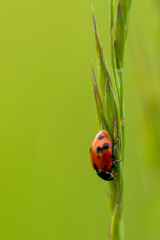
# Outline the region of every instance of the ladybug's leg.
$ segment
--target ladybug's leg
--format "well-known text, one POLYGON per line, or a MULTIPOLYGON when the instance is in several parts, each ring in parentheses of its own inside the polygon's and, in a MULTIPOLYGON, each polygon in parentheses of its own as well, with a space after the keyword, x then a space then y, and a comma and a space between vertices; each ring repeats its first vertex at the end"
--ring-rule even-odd
POLYGON ((113 143, 113 150, 112 157, 114 158, 115 157, 116 147, 117 143, 121 140, 120 139, 119 137, 115 143, 113 143))
POLYGON ((119 136, 114 144, 115 145, 120 141, 120 137, 119 136))
POLYGON ((112 169, 116 168, 117 162, 120 162, 122 160, 116 160, 112 162, 112 169))

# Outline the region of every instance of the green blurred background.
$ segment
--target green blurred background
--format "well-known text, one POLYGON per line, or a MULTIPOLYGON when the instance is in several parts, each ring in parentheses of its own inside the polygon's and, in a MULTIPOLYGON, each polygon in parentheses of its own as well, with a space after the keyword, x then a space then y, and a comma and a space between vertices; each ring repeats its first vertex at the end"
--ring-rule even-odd
MULTIPOLYGON (((63 240, 79 240, 83 239, 102 240, 107 239, 110 214, 109 201, 107 195, 108 184, 97 177, 91 166, 89 156, 89 148, 92 140, 98 130, 97 125, 96 109, 94 100, 91 75, 91 59, 96 63, 95 41, 91 13, 91 7, 93 3, 99 34, 110 67, 109 38, 109 0, 68 1, 34 0, 1 0, 0 7, 0 119, 0 240, 50 240, 54 239, 63 240)), ((125 188, 125 204, 124 215, 126 240, 160 240, 160 161, 159 157, 160 149, 160 69, 159 65, 160 47, 160 2, 156 0, 136 0, 132 2, 130 22, 127 43, 125 51, 125 67, 124 71, 125 85, 126 141, 125 188)))

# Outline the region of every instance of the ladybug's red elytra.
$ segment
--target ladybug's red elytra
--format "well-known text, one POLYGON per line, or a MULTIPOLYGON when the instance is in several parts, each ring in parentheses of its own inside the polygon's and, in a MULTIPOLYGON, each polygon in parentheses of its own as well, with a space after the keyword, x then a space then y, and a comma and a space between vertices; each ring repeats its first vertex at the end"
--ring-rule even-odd
POLYGON ((116 143, 120 140, 117 140, 117 142, 113 144, 113 148, 112 150, 111 140, 109 135, 105 130, 101 130, 95 137, 91 144, 90 153, 91 162, 94 169, 98 175, 100 177, 103 179, 108 181, 113 180, 116 174, 116 173, 113 172, 113 168, 117 167, 116 166, 116 163, 120 161, 121 160, 115 160, 114 162, 115 148, 116 143))

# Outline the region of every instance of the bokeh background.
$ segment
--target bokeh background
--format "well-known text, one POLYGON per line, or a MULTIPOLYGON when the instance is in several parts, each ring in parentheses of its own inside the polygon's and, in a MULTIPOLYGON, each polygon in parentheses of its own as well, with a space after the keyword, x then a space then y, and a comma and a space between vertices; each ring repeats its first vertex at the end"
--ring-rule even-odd
MULTIPOLYGON (((91 5, 93 4, 99 35, 110 67, 109 34, 109 0, 54 1, 46 0, 1 0, 0 5, 0 165, 0 239, 5 240, 70 240, 107 239, 110 214, 110 208, 107 193, 108 184, 97 177, 90 164, 89 153, 90 143, 98 130, 97 123, 96 110, 93 93, 91 73, 91 58, 96 65, 95 41, 91 13, 91 5)), ((124 210, 125 240, 136 240, 160 240, 160 101, 160 68, 159 64, 160 48, 160 2, 156 0, 133 0, 131 8, 131 16, 125 54, 125 67, 124 71, 125 85, 126 141, 125 186, 125 206, 124 210)))

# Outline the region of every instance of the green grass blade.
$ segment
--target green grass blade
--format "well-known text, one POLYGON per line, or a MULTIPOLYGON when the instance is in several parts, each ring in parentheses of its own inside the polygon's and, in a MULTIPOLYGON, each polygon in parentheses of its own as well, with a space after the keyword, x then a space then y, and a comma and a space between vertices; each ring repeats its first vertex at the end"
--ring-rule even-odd
POLYGON ((117 141, 118 135, 120 138, 120 134, 119 130, 120 130, 118 122, 119 122, 119 117, 117 105, 114 93, 113 92, 110 82, 110 80, 108 77, 106 86, 105 103, 106 112, 108 127, 109 125, 109 133, 115 143, 116 139, 117 141))
POLYGON ((119 80, 117 74, 115 61, 115 57, 114 42, 113 36, 114 30, 114 21, 116 13, 118 0, 110 0, 110 42, 111 58, 111 64, 113 76, 116 88, 117 95, 117 99, 119 103, 120 95, 120 87, 119 80))
POLYGON ((126 39, 128 28, 129 16, 130 10, 131 0, 118 0, 117 11, 114 17, 115 24, 114 29, 114 44, 116 60, 117 69, 121 69, 123 68, 124 54, 125 41, 126 39))
POLYGON ((95 99, 97 110, 98 117, 99 123, 100 128, 105 129, 108 131, 109 129, 106 119, 105 112, 105 108, 100 96, 100 95, 97 84, 95 73, 93 65, 92 66, 92 73, 93 83, 94 93, 95 99))
POLYGON ((96 24, 95 19, 93 13, 92 14, 92 15, 94 26, 95 35, 96 45, 97 58, 98 68, 98 78, 100 85, 101 93, 103 102, 105 102, 105 94, 107 79, 110 79, 110 83, 111 81, 111 79, 110 74, 108 69, 107 66, 105 58, 103 51, 102 46, 99 40, 96 24))
MULTIPOLYGON (((106 64, 105 62, 105 58, 101 44, 99 40, 98 35, 95 19, 93 14, 92 14, 94 26, 96 43, 97 58, 98 66, 98 73, 101 90, 102 98, 105 108, 105 114, 107 122, 108 128, 106 129, 110 135, 110 136, 114 136, 114 130, 118 125, 115 124, 115 119, 119 118, 118 117, 117 114, 118 116, 117 104, 115 99, 115 95, 113 91, 113 85, 111 77, 106 64)), ((117 129, 116 129, 117 131, 119 130, 117 129)))

